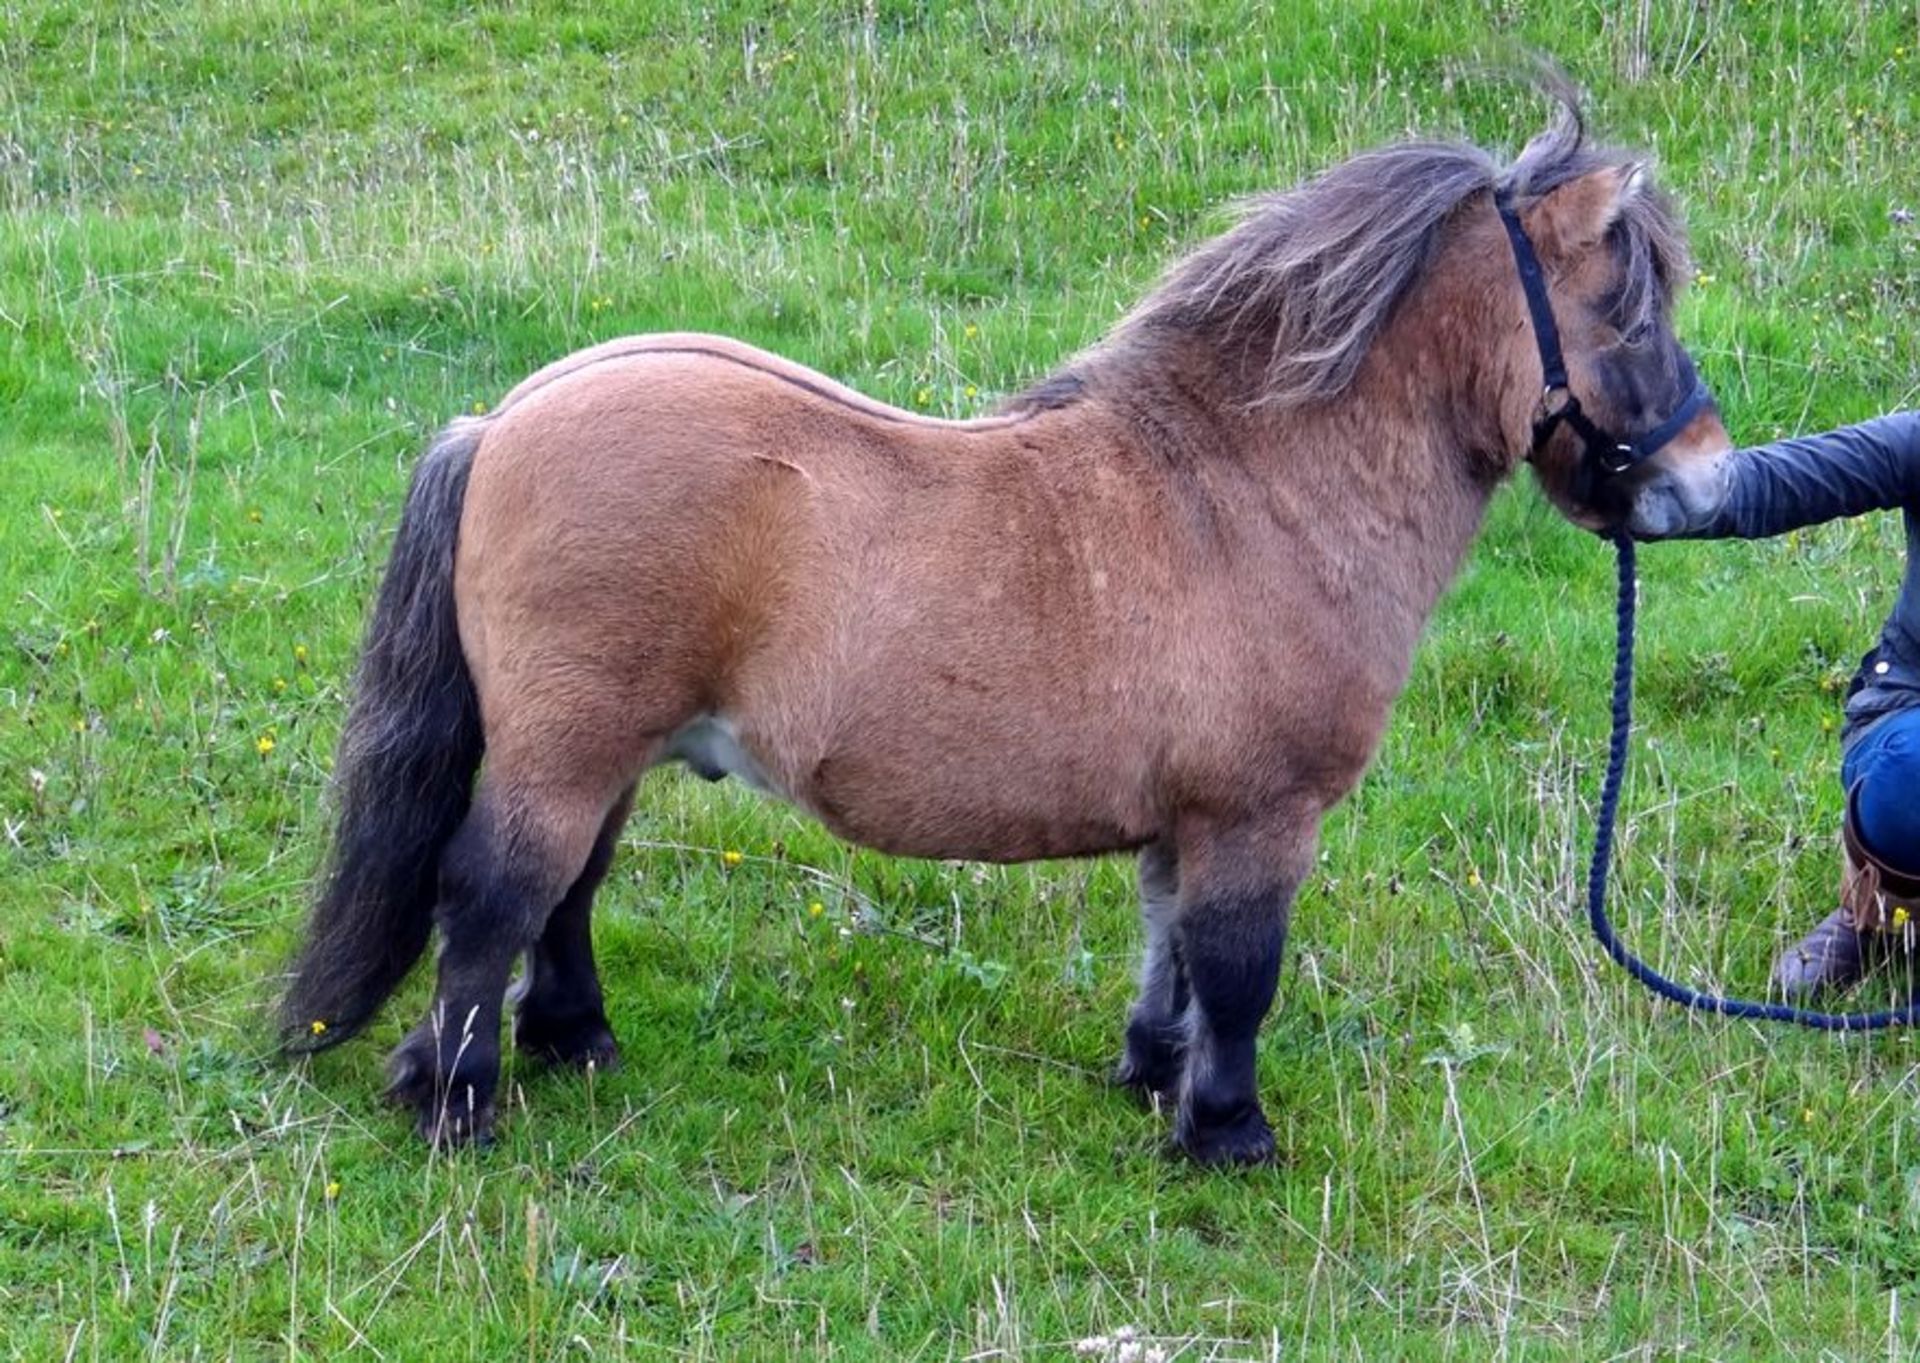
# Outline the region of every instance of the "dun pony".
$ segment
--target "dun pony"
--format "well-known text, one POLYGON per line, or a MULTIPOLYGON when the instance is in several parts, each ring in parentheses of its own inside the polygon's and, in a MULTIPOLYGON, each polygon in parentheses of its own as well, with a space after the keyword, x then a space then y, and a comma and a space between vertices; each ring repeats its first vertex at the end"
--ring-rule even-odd
POLYGON ((337 763, 335 848, 281 1014, 293 1046, 331 1045, 360 1029, 439 931, 435 1000, 392 1058, 392 1089, 436 1141, 490 1134, 509 973, 524 955, 513 1029, 521 1048, 562 1063, 610 1063, 617 1054, 591 949, 590 910, 641 776, 666 760, 742 779, 806 809, 846 839, 901 855, 992 861, 1137 852, 1147 951, 1117 1078, 1173 1102, 1177 1143, 1201 1161, 1259 1161, 1274 1147, 1254 1086, 1254 1037, 1274 995, 1293 894, 1310 867, 1321 820, 1370 762, 1426 621, 1502 481, 1529 459, 1551 499, 1583 526, 1617 524, 1633 498, 1728 444, 1711 408, 1632 477, 1593 487, 1570 435, 1534 441, 1543 373, 1496 200, 1511 203, 1545 267, 1577 397, 1607 430, 1645 432, 1676 408, 1693 371, 1668 322, 1687 265, 1681 228, 1635 159, 1588 144, 1573 104, 1509 166, 1470 146, 1420 142, 1372 151, 1254 205, 1239 225, 1182 259, 1111 335, 990 417, 956 423, 902 412, 750 345, 712 335, 660 334, 617 340, 562 359, 520 383, 487 418, 455 422, 420 461, 368 634, 337 763))

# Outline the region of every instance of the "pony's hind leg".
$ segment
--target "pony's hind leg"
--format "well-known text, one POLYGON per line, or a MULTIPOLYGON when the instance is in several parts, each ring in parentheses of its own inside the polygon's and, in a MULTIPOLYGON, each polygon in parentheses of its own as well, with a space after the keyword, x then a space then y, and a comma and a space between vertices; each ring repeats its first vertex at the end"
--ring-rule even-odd
POLYGON ((1138 994, 1128 1019, 1124 1054, 1114 1071, 1115 1082, 1135 1089, 1146 1098, 1158 1094, 1171 1099, 1179 1084, 1190 989, 1176 934, 1179 883, 1178 860, 1171 846, 1161 843, 1149 846, 1140 856, 1138 871, 1140 907, 1146 942, 1138 994))
POLYGON ((514 779, 510 763, 493 762, 484 770, 471 811, 442 855, 436 921, 441 939, 435 995, 427 1016, 408 1036, 390 1058, 390 1096, 415 1110, 422 1134, 435 1143, 455 1144, 490 1139, 499 1066, 503 998, 514 959, 534 945, 553 910, 584 870, 619 787, 592 789, 575 782, 560 786, 514 779))
POLYGON ((608 1069, 618 1061, 617 1043, 607 1017, 591 939, 591 914, 594 897, 612 862, 620 833, 631 811, 634 789, 630 786, 619 798, 603 824, 586 865, 553 912, 527 958, 525 973, 515 993, 514 1041, 523 1053, 555 1063, 608 1069))

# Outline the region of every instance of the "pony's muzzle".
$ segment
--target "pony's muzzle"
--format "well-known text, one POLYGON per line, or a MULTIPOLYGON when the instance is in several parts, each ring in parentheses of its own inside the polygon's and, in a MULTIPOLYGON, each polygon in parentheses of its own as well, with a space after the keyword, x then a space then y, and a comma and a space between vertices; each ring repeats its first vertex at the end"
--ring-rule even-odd
POLYGON ((1624 526, 1637 539, 1660 539, 1679 535, 1706 525, 1725 501, 1730 481, 1732 444, 1716 413, 1703 413, 1688 430, 1657 457, 1642 465, 1632 476, 1624 526))

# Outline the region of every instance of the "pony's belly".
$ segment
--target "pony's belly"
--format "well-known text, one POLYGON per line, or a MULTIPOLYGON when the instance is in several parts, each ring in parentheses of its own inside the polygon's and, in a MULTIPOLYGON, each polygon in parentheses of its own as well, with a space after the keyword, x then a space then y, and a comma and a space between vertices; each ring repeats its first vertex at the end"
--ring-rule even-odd
POLYGON ((1047 819, 958 818, 924 822, 894 817, 873 819, 815 810, 819 818, 840 839, 890 855, 933 860, 1014 863, 1095 856, 1136 850, 1154 840, 1152 834, 1129 830, 1117 822, 1047 819))
POLYGON ((1122 793, 1128 784, 1113 773, 1103 780, 1068 760, 1051 763, 987 743, 966 751, 949 748, 908 755, 875 746, 843 748, 820 761, 802 783, 797 799, 840 837, 894 855, 1001 862, 1101 854, 1136 847, 1150 840, 1156 830, 1122 793))
POLYGON ((826 754, 789 782, 772 775, 776 762, 754 755, 731 717, 707 713, 681 727, 669 738, 661 760, 679 760, 705 779, 717 781, 730 776, 814 815, 840 838, 891 854, 931 858, 1010 862, 1096 854, 1136 848, 1155 834, 1142 813, 1116 807, 1114 773, 1093 771, 1068 759, 1038 769, 1017 755, 987 751, 928 753, 919 761, 884 745, 853 745, 826 754))

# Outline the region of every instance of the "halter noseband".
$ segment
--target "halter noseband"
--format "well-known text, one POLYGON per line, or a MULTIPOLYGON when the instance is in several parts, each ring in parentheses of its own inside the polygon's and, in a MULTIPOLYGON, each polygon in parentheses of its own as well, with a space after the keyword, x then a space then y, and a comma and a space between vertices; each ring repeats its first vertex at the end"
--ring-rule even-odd
POLYGON ((1538 455, 1559 425, 1565 423, 1580 437, 1590 471, 1599 478, 1617 476, 1655 455, 1678 435, 1713 399, 1683 351, 1683 363, 1693 380, 1693 387, 1678 409, 1651 430, 1625 441, 1605 432, 1586 415, 1578 397, 1572 391, 1541 263, 1513 208, 1510 194, 1503 191, 1496 196, 1496 207, 1511 244, 1544 370, 1540 413, 1534 420, 1530 458, 1538 455))

